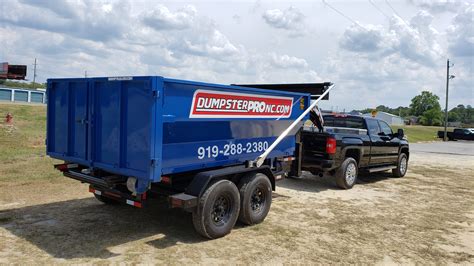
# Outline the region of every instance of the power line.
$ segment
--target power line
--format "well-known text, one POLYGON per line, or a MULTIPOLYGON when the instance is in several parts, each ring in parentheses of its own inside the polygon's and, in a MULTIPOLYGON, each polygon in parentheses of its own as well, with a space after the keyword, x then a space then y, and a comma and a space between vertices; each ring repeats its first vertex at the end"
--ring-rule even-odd
POLYGON ((409 25, 403 18, 393 7, 388 1, 389 0, 385 0, 385 2, 391 9, 405 24, 410 27, 409 25))
POLYGON ((322 0, 323 3, 345 18, 350 21, 357 25, 363 29, 367 31, 367 29, 361 25, 361 24, 350 17, 346 15, 342 12, 337 9, 324 0, 322 0))
POLYGON ((387 18, 390 19, 390 16, 389 16, 376 5, 375 4, 372 0, 368 0, 371 5, 375 8, 382 14, 387 18))

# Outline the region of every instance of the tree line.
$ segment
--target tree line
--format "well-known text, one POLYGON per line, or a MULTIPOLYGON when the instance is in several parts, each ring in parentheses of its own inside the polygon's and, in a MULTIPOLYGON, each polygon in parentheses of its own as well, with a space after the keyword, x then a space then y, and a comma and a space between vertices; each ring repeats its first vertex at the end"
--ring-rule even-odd
MULTIPOLYGON (((418 95, 411 99, 411 104, 407 107, 400 106, 396 108, 392 108, 382 105, 377 106, 375 110, 403 117, 404 119, 417 118, 418 122, 423 125, 436 126, 440 126, 444 125, 444 111, 441 107, 438 96, 428 91, 422 91, 420 95, 418 95)), ((461 124, 468 126, 474 125, 474 108, 470 105, 465 106, 460 104, 448 111, 448 122, 461 122, 461 124)), ((369 108, 361 110, 353 110, 362 113, 370 113, 375 109, 369 108)))
POLYGON ((46 83, 21 82, 17 81, 5 80, 0 80, 0 85, 7 87, 16 88, 39 89, 37 88, 46 88, 46 83))

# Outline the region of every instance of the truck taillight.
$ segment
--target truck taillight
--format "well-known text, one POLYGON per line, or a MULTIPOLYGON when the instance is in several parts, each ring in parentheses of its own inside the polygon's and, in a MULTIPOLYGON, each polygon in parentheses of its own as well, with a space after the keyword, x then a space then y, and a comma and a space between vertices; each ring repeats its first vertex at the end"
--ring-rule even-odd
POLYGON ((328 137, 326 143, 326 153, 331 154, 335 154, 336 152, 336 139, 331 137, 328 137))

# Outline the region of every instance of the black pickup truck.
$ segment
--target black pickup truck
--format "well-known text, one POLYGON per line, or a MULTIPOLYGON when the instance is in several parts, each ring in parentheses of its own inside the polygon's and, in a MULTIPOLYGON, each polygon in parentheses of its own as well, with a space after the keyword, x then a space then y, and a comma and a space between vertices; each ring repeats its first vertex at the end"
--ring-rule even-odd
MULTIPOLYGON (((457 128, 452 132, 447 132, 447 138, 450 140, 474 140, 474 129, 472 128, 457 128)), ((444 138, 444 131, 438 131, 438 137, 440 138, 444 138)))
POLYGON ((374 172, 392 170, 393 176, 402 177, 406 174, 409 156, 409 146, 402 129, 394 133, 390 126, 384 121, 368 117, 348 115, 325 115, 324 120, 324 128, 323 132, 314 127, 305 127, 300 133, 299 145, 302 160, 297 168, 299 171, 293 172, 295 177, 301 174, 301 170, 309 171, 314 174, 322 176, 324 172, 334 176, 338 186, 344 189, 350 189, 356 182, 359 170, 374 172))

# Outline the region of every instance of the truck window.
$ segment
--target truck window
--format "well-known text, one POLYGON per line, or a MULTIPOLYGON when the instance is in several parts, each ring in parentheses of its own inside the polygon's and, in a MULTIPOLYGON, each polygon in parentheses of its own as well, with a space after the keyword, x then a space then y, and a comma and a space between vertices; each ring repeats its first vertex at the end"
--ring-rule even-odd
POLYGON ((378 120, 369 119, 365 120, 367 121, 368 131, 370 135, 378 135, 379 131, 380 133, 379 125, 377 121, 378 120))
POLYGON ((392 135, 393 133, 391 128, 386 122, 382 121, 378 121, 382 132, 386 135, 392 135))
POLYGON ((351 117, 343 116, 339 117, 335 116, 324 116, 324 126, 335 127, 352 128, 361 129, 365 129, 364 122, 363 124, 363 119, 358 117, 351 117))

